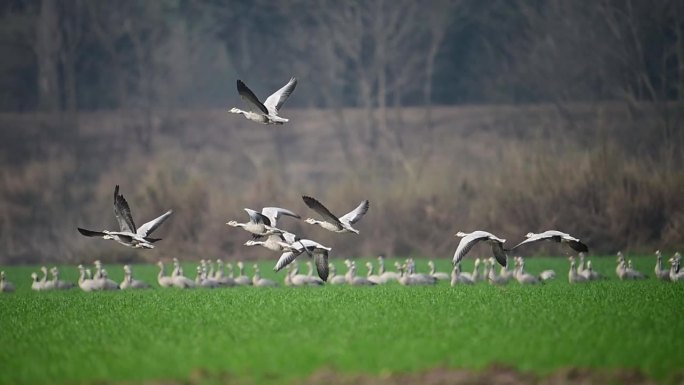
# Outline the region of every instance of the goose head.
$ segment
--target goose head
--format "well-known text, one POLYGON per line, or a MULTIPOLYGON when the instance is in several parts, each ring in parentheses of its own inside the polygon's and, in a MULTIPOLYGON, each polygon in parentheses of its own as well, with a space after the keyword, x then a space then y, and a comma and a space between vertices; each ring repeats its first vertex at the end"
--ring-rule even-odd
POLYGON ((238 225, 239 225, 237 221, 233 220, 230 221, 226 223, 226 224, 233 227, 238 227, 238 225))
POLYGON ((435 267, 434 262, 431 260, 429 260, 428 263, 428 267, 432 269, 435 267))
POLYGON ((311 218, 307 218, 305 221, 306 223, 311 224, 315 224, 318 222, 315 219, 311 218))
POLYGON ((38 274, 36 272, 32 272, 34 273, 31 273, 31 277, 34 282, 38 280, 38 274))
POLYGON ((464 237, 468 235, 468 234, 461 231, 460 231, 455 234, 455 237, 464 237))
POLYGON ((253 240, 249 240, 244 243, 244 246, 253 246, 255 245, 255 241, 253 240))

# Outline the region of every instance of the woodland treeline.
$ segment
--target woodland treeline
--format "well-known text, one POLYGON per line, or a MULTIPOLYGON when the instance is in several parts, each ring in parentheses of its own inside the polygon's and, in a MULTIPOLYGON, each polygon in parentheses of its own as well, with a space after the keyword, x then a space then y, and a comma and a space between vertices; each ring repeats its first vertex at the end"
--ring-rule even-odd
POLYGON ((340 212, 368 197, 373 202, 361 236, 339 238, 292 222, 293 228, 331 244, 340 256, 386 254, 447 256, 452 251, 455 231, 485 227, 514 241, 527 232, 556 227, 589 239, 594 251, 675 249, 684 246, 683 104, 684 92, 684 3, 675 0, 513 1, 436 0, 426 3, 407 0, 343 1, 321 0, 264 1, 168 0, 152 1, 10 0, 0 3, 0 203, 0 262, 25 263, 42 260, 153 259, 179 254, 190 258, 210 256, 269 257, 268 252, 240 247, 245 237, 222 224, 243 214, 241 208, 278 204, 307 214, 298 196, 313 193, 340 212), (176 208, 176 216, 160 230, 165 239, 158 250, 137 253, 97 240, 79 238, 74 226, 113 227, 110 197, 114 184, 120 184, 140 223, 167 208, 176 208), (256 126, 226 113, 229 106, 244 106, 235 92, 235 79, 241 78, 262 98, 293 76, 301 81, 282 112, 292 123, 281 127, 256 126))

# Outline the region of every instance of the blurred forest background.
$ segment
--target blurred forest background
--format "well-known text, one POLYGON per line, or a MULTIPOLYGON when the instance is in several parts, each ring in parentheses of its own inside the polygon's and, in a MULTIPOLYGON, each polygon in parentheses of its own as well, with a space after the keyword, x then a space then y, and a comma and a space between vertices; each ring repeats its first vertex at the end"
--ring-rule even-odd
POLYGON ((486 229, 517 243, 527 232, 557 228, 583 238, 594 252, 673 250, 684 247, 684 2, 677 0, 433 0, 298 0, 276 1, 161 0, 157 1, 7 0, 0 2, 0 263, 30 263, 39 261, 150 260, 161 258, 275 258, 266 249, 242 247, 247 234, 224 224, 231 219, 245 220, 244 207, 282 206, 306 216, 316 216, 300 201, 303 194, 315 195, 336 213, 343 214, 367 197, 372 203, 368 214, 358 225, 361 235, 333 234, 293 219, 284 219, 281 226, 332 247, 334 257, 379 255, 448 257, 454 252, 456 230, 486 229), (176 214, 154 234, 164 238, 153 251, 135 251, 108 241, 84 238, 75 228, 113 229, 112 192, 119 183, 139 225, 172 207, 176 214), (263 99, 293 76, 300 82, 281 113, 292 121, 284 126, 262 126, 228 113, 230 106, 243 107, 234 85, 241 78, 263 99))

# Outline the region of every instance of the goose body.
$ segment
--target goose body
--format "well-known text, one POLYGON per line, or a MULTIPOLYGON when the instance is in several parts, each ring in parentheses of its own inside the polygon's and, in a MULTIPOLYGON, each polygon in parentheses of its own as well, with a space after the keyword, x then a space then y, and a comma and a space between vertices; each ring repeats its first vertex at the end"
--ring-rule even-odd
POLYGON ((225 275, 224 268, 224 262, 219 259, 216 260, 217 266, 217 270, 215 275, 214 278, 217 282, 223 286, 225 286, 230 287, 235 286, 235 282, 233 278, 234 277, 227 276, 225 275))
POLYGON ((329 265, 329 275, 327 281, 329 284, 336 285, 345 284, 346 280, 344 276, 337 275, 336 272, 336 267, 331 262, 329 265))
POLYGON ((79 274, 79 278, 78 283, 80 289, 86 292, 90 292, 96 290, 97 290, 97 286, 91 278, 87 278, 86 271, 83 265, 78 265, 79 274))
POLYGON ((656 277, 657 278, 664 281, 670 281, 670 270, 662 268, 662 255, 659 249, 655 253, 657 258, 656 260, 656 264, 654 269, 656 277))
POLYGON ((427 262, 430 269, 430 273, 429 274, 434 277, 438 280, 448 280, 450 279, 450 275, 446 273, 442 272, 437 272, 435 266, 434 262, 431 260, 427 262))
POLYGON ((208 274, 201 266, 197 266, 196 271, 195 286, 203 288, 215 288, 220 287, 220 284, 212 278, 208 278, 208 274))
POLYGON ((524 285, 541 283, 539 278, 524 271, 524 260, 519 256, 516 260, 516 267, 515 278, 519 283, 524 285))
POLYGON ((235 284, 239 286, 245 286, 252 285, 252 281, 250 277, 244 275, 244 265, 240 260, 237 264, 239 270, 239 274, 238 276, 234 278, 235 284))
POLYGON ((503 244, 507 241, 498 237, 488 232, 479 230, 471 233, 458 232, 456 236, 461 238, 453 257, 452 263, 455 265, 459 263, 462 259, 472 248, 476 244, 481 241, 487 242, 491 245, 493 253, 498 263, 506 267, 506 254, 503 248, 503 244))
POLYGON ((379 267, 378 274, 383 280, 386 283, 390 281, 398 281, 400 277, 400 274, 396 272, 388 271, 385 270, 384 258, 383 256, 379 256, 377 257, 378 261, 378 265, 379 267))
POLYGON ((510 250, 513 250, 523 245, 539 241, 546 240, 567 244, 570 248, 578 252, 588 252, 588 247, 577 238, 565 233, 555 230, 549 230, 541 233, 533 233, 531 232, 526 235, 526 239, 515 246, 510 250))
POLYGON ((51 269, 51 273, 53 277, 52 282, 52 287, 56 290, 67 290, 75 287, 76 285, 70 282, 59 280, 59 272, 56 266, 51 269))
POLYGON ((294 261, 300 255, 305 252, 314 260, 319 278, 324 281, 326 281, 329 273, 328 267, 329 269, 328 259, 329 253, 332 249, 309 239, 300 239, 290 245, 291 250, 286 252, 281 255, 274 268, 274 271, 279 271, 294 261))
POLYGON ((258 123, 267 124, 282 124, 288 122, 289 120, 278 115, 280 109, 290 95, 294 90, 297 84, 297 80, 293 76, 287 84, 271 95, 262 103, 258 98, 241 80, 237 80, 237 88, 238 92, 243 99, 250 103, 252 108, 247 111, 241 110, 237 108, 231 108, 230 113, 241 114, 247 119, 258 123))
POLYGON ((574 256, 569 258, 570 262, 570 268, 568 274, 568 279, 570 283, 583 283, 588 281, 587 278, 580 274, 578 274, 577 269, 575 264, 575 260, 574 256))
POLYGON ((451 276, 450 283, 452 287, 461 284, 471 285, 475 282, 468 276, 470 275, 466 276, 461 273, 461 267, 460 263, 454 266, 452 270, 451 276))
POLYGON ((277 286, 276 282, 273 281, 268 279, 262 278, 260 274, 260 270, 257 264, 253 264, 254 274, 252 280, 253 286, 258 287, 273 287, 277 286))
POLYGON ((120 231, 107 231, 109 230, 97 231, 87 230, 79 227, 78 230, 82 235, 90 237, 100 237, 107 240, 113 240, 123 245, 134 248, 143 248, 150 249, 154 248, 153 243, 162 239, 152 238, 149 236, 166 220, 172 215, 172 209, 162 215, 144 224, 137 229, 132 217, 130 208, 123 195, 119 194, 119 186, 116 184, 114 192, 114 212, 120 227, 120 231))
POLYGON ((0 271, 0 292, 7 292, 7 293, 16 291, 14 286, 11 282, 7 281, 6 276, 4 271, 0 271))
POLYGON ((160 260, 157 264, 160 269, 157 279, 159 286, 164 287, 170 287, 174 286, 173 279, 173 278, 165 275, 165 271, 163 263, 160 260))
POLYGON ((131 267, 128 265, 123 265, 124 275, 124 279, 119 286, 122 290, 131 289, 147 289, 151 287, 148 284, 142 281, 134 279, 131 267))
POLYGON ((370 262, 366 262, 367 272, 366 280, 367 279, 376 284, 383 284, 386 282, 385 281, 381 276, 374 274, 374 268, 372 263, 370 262))
POLYGON ((248 214, 250 220, 244 223, 240 223, 233 220, 226 223, 228 225, 234 227, 239 227, 252 234, 253 234, 254 238, 259 238, 263 236, 268 236, 276 234, 281 234, 284 232, 275 226, 276 219, 281 215, 287 215, 295 217, 299 217, 297 215, 288 210, 277 208, 272 208, 275 209, 280 210, 278 215, 271 218, 263 213, 247 208, 243 208, 248 214))
POLYGON ((318 225, 327 230, 339 233, 345 233, 349 232, 359 234, 359 231, 352 226, 360 220, 367 212, 369 208, 369 201, 367 200, 362 201, 355 209, 344 215, 339 218, 329 210, 321 203, 317 200, 308 196, 302 196, 303 200, 308 207, 313 210, 325 219, 324 221, 319 221, 312 218, 307 218, 306 222, 310 224, 318 225))
POLYGON ((42 282, 38 279, 38 274, 34 272, 32 273, 31 274, 32 282, 31 289, 35 291, 41 291, 43 290, 43 286, 42 282))
POLYGON ((355 275, 356 271, 356 265, 352 262, 350 265, 348 270, 345 276, 347 284, 354 286, 371 286, 376 284, 364 277, 360 277, 355 275))

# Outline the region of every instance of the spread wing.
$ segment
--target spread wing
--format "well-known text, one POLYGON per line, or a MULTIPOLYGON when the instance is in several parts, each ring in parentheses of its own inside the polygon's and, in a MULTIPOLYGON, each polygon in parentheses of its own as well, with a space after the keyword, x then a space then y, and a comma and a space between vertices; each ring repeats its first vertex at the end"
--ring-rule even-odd
POLYGON ((588 246, 583 243, 579 241, 574 241, 574 240, 568 242, 569 246, 574 250, 578 252, 583 252, 587 253, 588 251, 588 246))
POLYGON ((281 208, 275 207, 264 207, 260 213, 270 219, 270 226, 277 227, 277 222, 280 218, 280 217, 284 215, 293 217, 301 220, 301 217, 295 213, 289 210, 281 208))
POLYGON ((137 230, 137 234, 143 237, 147 237, 149 235, 154 231, 169 217, 170 217, 173 212, 174 211, 170 210, 165 213, 157 218, 144 224, 137 230))
POLYGON ((250 102, 256 107, 263 113, 267 115, 270 114, 268 110, 259 100, 256 96, 242 81, 238 79, 237 82, 237 88, 238 92, 242 98, 250 102))
POLYGON ((348 223, 353 224, 360 220, 367 212, 369 208, 369 201, 364 199, 355 209, 341 217, 340 220, 341 222, 348 221, 348 223))
POLYGON ((503 248, 503 244, 499 242, 493 242, 492 245, 492 251, 497 261, 501 266, 506 267, 507 261, 507 257, 504 249, 503 248))
POLYGON ((258 224, 267 224, 265 225, 271 226, 271 222, 269 218, 262 214, 254 210, 247 208, 243 209, 248 213, 249 216, 251 221, 258 224))
POLYGON ((131 211, 129 206, 123 195, 119 194, 119 186, 116 184, 114 192, 114 212, 120 228, 120 232, 125 232, 136 233, 136 227, 132 218, 131 211))
POLYGON ((320 215, 333 223, 338 225, 338 226, 342 227, 342 224, 338 218, 328 210, 325 206, 315 199, 311 197, 307 196, 302 196, 303 201, 308 207, 316 212, 320 215))
MULTIPOLYGON (((540 233, 538 234, 533 234, 526 239, 515 246, 511 249, 509 250, 513 250, 517 248, 522 245, 539 241, 549 239, 553 239, 554 235, 549 235, 546 233, 540 233)), ((560 238, 558 238, 558 241, 560 241, 560 238)))
POLYGON ((318 275, 324 282, 328 280, 327 279, 329 274, 328 255, 327 251, 324 250, 319 252, 314 253, 314 262, 316 266, 318 275))
POLYGON ((278 272, 279 271, 288 265, 295 260, 297 256, 298 256, 302 253, 300 252, 296 253, 292 252, 286 252, 281 255, 274 268, 274 271, 278 272))
POLYGON ((293 76, 286 85, 268 97, 264 103, 264 106, 268 109, 271 114, 276 115, 284 103, 290 95, 294 90, 297 84, 297 80, 293 76))
POLYGON ((102 237, 106 234, 103 232, 93 231, 77 227, 77 229, 82 235, 90 237, 102 237))
POLYGON ((483 239, 488 238, 484 236, 477 237, 467 236, 461 239, 457 248, 454 255, 452 262, 455 265, 459 263, 462 259, 472 248, 476 243, 483 239))

